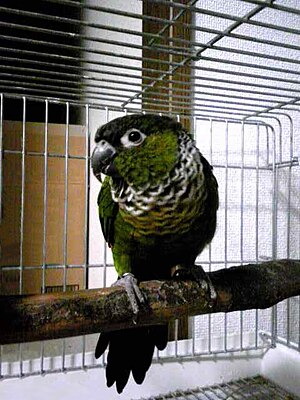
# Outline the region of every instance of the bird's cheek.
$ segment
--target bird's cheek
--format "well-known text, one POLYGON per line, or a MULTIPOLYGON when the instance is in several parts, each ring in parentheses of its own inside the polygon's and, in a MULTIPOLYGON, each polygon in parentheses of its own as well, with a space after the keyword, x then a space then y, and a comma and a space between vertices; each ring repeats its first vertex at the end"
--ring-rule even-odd
POLYGON ((107 167, 105 171, 105 175, 109 176, 113 178, 120 178, 120 175, 114 161, 112 159, 112 161, 107 167))

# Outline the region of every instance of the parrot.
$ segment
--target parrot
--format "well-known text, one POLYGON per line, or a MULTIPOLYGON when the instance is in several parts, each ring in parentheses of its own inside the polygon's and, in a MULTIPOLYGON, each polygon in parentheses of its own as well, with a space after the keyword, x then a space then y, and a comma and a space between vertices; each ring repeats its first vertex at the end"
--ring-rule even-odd
MULTIPOLYGON (((102 184, 98 198, 98 207, 100 223, 104 237, 112 251, 114 266, 119 277, 115 285, 125 287, 133 313, 136 317, 147 300, 139 287, 140 281, 177 279, 194 280, 209 293, 209 297, 213 304, 217 296, 216 292, 210 279, 201 266, 195 264, 196 258, 211 241, 215 233, 217 220, 217 211, 219 203, 218 185, 211 166, 198 149, 192 137, 177 120, 169 116, 143 113, 122 116, 110 121, 98 128, 95 134, 95 147, 92 153, 91 162, 93 173, 102 184), (102 174, 106 175, 102 183, 102 174)), ((108 388, 116 384, 117 393, 121 393, 126 385, 131 373, 136 383, 141 385, 151 364, 155 347, 162 351, 168 344, 168 324, 153 326, 137 327, 101 333, 95 351, 95 357, 99 358, 108 347, 106 370, 106 381, 108 388)))

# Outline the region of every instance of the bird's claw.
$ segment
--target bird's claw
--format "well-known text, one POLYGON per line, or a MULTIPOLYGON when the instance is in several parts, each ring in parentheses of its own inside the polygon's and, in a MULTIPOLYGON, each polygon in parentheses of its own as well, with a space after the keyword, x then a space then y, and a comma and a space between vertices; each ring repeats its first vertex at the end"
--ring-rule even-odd
POLYGON ((210 300, 209 301, 208 305, 211 309, 213 307, 216 301, 217 297, 217 293, 211 281, 210 277, 206 273, 201 266, 196 266, 195 264, 195 266, 188 268, 181 268, 177 269, 174 275, 175 278, 184 280, 186 279, 190 279, 196 281, 198 284, 204 291, 209 293, 210 300))
POLYGON ((138 281, 137 280, 132 273, 124 273, 121 278, 116 281, 112 286, 120 286, 124 288, 125 288, 127 294, 129 299, 134 316, 133 321, 136 324, 138 316, 140 309, 140 305, 144 305, 146 301, 146 299, 144 295, 141 291, 138 285, 138 281))

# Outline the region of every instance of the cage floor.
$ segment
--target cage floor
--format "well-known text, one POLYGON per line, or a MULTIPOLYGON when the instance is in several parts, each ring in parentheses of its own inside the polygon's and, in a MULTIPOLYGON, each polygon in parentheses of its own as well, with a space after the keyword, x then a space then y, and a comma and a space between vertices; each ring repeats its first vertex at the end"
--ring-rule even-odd
MULTIPOLYGON (((230 382, 225 384, 221 384, 208 387, 198 388, 192 390, 182 391, 178 391, 155 397, 148 398, 147 400, 163 400, 171 399, 180 400, 238 400, 248 399, 265 400, 299 400, 300 397, 290 394, 280 387, 260 376, 249 378, 230 382)), ((146 400, 141 398, 140 400, 146 400)))

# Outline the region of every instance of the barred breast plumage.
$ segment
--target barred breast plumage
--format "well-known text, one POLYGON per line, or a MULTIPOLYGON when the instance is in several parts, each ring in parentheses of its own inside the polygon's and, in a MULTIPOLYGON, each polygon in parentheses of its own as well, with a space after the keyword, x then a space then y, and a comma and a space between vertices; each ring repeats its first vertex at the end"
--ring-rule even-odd
POLYGON ((136 188, 123 182, 122 186, 115 186, 111 181, 113 200, 119 203, 120 212, 124 220, 132 225, 143 235, 164 235, 172 233, 183 233, 187 231, 195 218, 200 215, 207 195, 205 188, 205 179, 203 171, 203 166, 200 159, 200 153, 194 142, 189 136, 183 132, 178 135, 178 159, 176 164, 172 171, 168 175, 162 176, 160 182, 154 185, 149 183, 143 187, 136 188))

